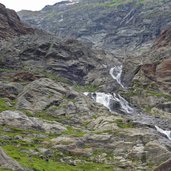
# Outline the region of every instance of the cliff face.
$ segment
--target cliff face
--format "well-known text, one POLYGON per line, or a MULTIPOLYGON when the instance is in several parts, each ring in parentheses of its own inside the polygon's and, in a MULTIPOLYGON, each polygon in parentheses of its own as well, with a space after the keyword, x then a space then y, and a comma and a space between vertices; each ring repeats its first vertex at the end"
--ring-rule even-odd
POLYGON ((87 42, 92 43, 96 46, 115 52, 115 53, 122 49, 131 51, 143 46, 145 46, 157 37, 159 36, 160 32, 170 26, 171 20, 171 11, 170 13, 171 4, 170 0, 160 0, 156 1, 152 0, 145 0, 141 1, 129 0, 126 1, 122 0, 116 1, 110 0, 106 1, 102 0, 94 0, 92 1, 86 0, 77 2, 74 3, 69 1, 65 1, 51 6, 47 6, 40 11, 33 12, 31 11, 21 11, 18 13, 22 20, 34 27, 40 28, 44 29, 61 37, 69 37, 78 39, 87 42))
POLYGON ((5 39, 7 39, 11 37, 16 36, 27 34, 31 34, 34 33, 34 29, 31 28, 23 24, 20 20, 17 14, 14 10, 7 9, 4 5, 0 4, 0 40, 5 39))
POLYGON ((171 112, 171 96, 170 98, 171 90, 171 32, 170 28, 161 33, 161 34, 155 41, 152 47, 146 52, 144 54, 137 57, 132 57, 128 58, 125 62, 124 67, 123 81, 131 86, 130 91, 127 95, 129 94, 129 98, 131 99, 132 103, 137 104, 137 106, 154 115, 162 117, 170 117, 166 114, 171 112))

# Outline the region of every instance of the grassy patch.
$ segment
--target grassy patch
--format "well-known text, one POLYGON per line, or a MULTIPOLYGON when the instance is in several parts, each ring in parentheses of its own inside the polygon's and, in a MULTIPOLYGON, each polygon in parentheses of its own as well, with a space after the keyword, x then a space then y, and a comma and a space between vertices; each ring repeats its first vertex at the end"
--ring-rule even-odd
POLYGON ((84 132, 79 129, 75 129, 72 127, 68 127, 66 131, 63 132, 63 134, 70 135, 76 137, 83 137, 85 134, 85 132, 84 132))
POLYGON ((13 108, 8 105, 7 104, 3 98, 0 98, 0 112, 7 110, 12 110, 13 108))
POLYGON ((75 85, 74 88, 76 91, 81 92, 96 92, 98 89, 99 88, 95 85, 83 85, 85 86, 79 85, 75 85))
POLYGON ((120 128, 133 128, 134 127, 133 123, 129 122, 125 122, 121 119, 117 119, 116 122, 117 126, 120 128))
POLYGON ((79 164, 75 166, 72 166, 65 163, 60 163, 59 161, 47 160, 42 159, 38 156, 34 156, 34 155, 31 156, 26 153, 21 151, 20 148, 12 146, 7 146, 3 147, 7 154, 19 162, 24 168, 28 169, 32 169, 36 171, 88 171, 86 170, 91 171, 112 171, 112 166, 103 164, 93 163, 89 163, 79 164))

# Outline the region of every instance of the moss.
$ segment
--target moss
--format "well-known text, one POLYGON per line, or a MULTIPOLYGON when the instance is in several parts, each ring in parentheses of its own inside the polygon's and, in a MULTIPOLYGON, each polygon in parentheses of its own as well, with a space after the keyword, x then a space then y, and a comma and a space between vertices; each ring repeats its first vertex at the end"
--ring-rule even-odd
POLYGON ((20 148, 12 146, 5 146, 3 148, 9 156, 10 156, 19 162, 23 167, 27 169, 31 169, 37 171, 57 171, 55 170, 62 171, 88 171, 86 170, 93 171, 97 171, 95 170, 102 171, 112 171, 112 166, 103 164, 93 163, 89 163, 79 164, 75 166, 72 166, 65 163, 61 163, 50 159, 42 159, 41 157, 32 155, 32 156, 27 154, 27 153, 21 151, 20 148))
POLYGON ((79 129, 75 129, 72 127, 68 127, 66 131, 63 132, 63 134, 75 136, 73 137, 83 137, 85 134, 85 132, 84 132, 79 129))
POLYGON ((144 112, 151 113, 151 109, 154 107, 147 105, 149 106, 146 106, 143 108, 144 112))
POLYGON ((152 90, 147 90, 147 95, 155 96, 158 97, 162 97, 168 100, 169 102, 171 100, 171 96, 167 94, 161 92, 157 92, 152 90))
POLYGON ((14 108, 8 105, 7 104, 5 101, 5 99, 1 98, 0 99, 0 112, 7 110, 11 110, 14 109, 14 108))
POLYGON ((85 86, 79 85, 75 85, 74 88, 76 91, 81 92, 94 92, 98 91, 98 86, 94 85, 83 85, 85 86))
POLYGON ((118 127, 121 128, 133 128, 134 127, 133 123, 129 122, 125 122, 121 119, 118 119, 115 121, 118 127))
POLYGON ((0 68, 0 72, 12 73, 16 71, 15 69, 9 68, 0 68))

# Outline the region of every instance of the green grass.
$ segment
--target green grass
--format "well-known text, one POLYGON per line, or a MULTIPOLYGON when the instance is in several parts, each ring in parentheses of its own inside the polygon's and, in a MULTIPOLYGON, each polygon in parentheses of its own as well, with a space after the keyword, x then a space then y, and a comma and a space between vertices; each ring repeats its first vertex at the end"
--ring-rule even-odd
POLYGON ((99 88, 95 85, 83 85, 85 86, 79 85, 75 85, 74 88, 76 91, 81 92, 96 92, 98 89, 99 88))
POLYGON ((4 99, 2 98, 0 98, 0 112, 7 110, 9 110, 14 109, 12 107, 8 106, 4 99))
POLYGON ((121 119, 117 119, 116 122, 117 126, 120 128, 133 128, 134 127, 133 123, 125 122, 121 119))
POLYGON ((9 156, 10 156, 20 163, 23 167, 28 169, 32 169, 36 171, 97 171, 112 171, 112 166, 103 164, 93 163, 77 164, 79 165, 73 166, 69 165, 65 163, 60 163, 59 161, 47 160, 49 161, 40 158, 39 156, 31 156, 26 153, 22 152, 21 152, 20 148, 12 146, 6 145, 8 146, 4 146, 3 148, 9 156))
POLYGON ((63 134, 70 135, 76 137, 83 137, 85 134, 86 133, 82 131, 79 129, 74 129, 74 128, 69 126, 66 131, 63 132, 63 134))

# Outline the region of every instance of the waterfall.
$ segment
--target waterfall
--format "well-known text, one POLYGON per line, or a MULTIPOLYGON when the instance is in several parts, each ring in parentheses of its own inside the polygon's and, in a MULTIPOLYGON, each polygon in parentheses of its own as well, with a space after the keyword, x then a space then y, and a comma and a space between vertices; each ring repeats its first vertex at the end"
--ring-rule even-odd
POLYGON ((121 87, 124 88, 124 86, 121 81, 122 69, 123 68, 122 65, 118 65, 120 66, 116 66, 112 68, 111 68, 109 72, 113 79, 116 80, 121 87))
MULTIPOLYGON (((134 112, 134 109, 129 105, 128 101, 125 100, 121 95, 114 93, 106 93, 108 94, 101 92, 95 92, 93 93, 85 92, 84 95, 91 97, 93 100, 109 109, 110 112, 113 112, 118 110, 118 109, 123 112, 129 114, 134 112)), ((122 88, 125 88, 122 83, 121 81, 122 69, 123 68, 121 64, 120 66, 116 66, 112 68, 111 68, 109 72, 113 79, 115 79, 122 88)), ((157 126, 155 126, 156 130, 163 135, 165 135, 170 141, 171 139, 171 131, 164 130, 160 128, 157 126)))
POLYGON ((124 112, 125 111, 127 113, 133 113, 134 109, 130 106, 129 105, 128 101, 127 101, 122 97, 118 94, 117 96, 114 92, 113 95, 113 96, 115 100, 119 102, 124 112))
POLYGON ((115 94, 116 93, 110 94, 108 92, 108 94, 100 92, 91 93, 85 92, 84 95, 89 96, 98 103, 103 105, 104 106, 109 109, 110 112, 115 112, 113 111, 117 110, 117 107, 121 109, 118 110, 125 112, 123 113, 132 113, 134 111, 132 107, 130 107, 128 103, 124 98, 119 95, 115 94))
POLYGON ((157 126, 155 126, 156 130, 167 137, 170 141, 171 139, 171 131, 167 131, 162 129, 157 126))
MULTIPOLYGON (((109 109, 110 112, 113 112, 119 109, 121 111, 129 114, 134 112, 134 110, 124 98, 118 94, 114 93, 106 93, 108 94, 101 92, 95 92, 93 93, 85 92, 84 95, 91 97, 93 100, 109 109)), ((118 83, 120 85, 124 88, 123 83, 122 85, 121 81, 122 67, 123 69, 122 65, 118 65, 120 66, 116 66, 112 68, 111 68, 109 72, 113 79, 115 79, 118 83)))

